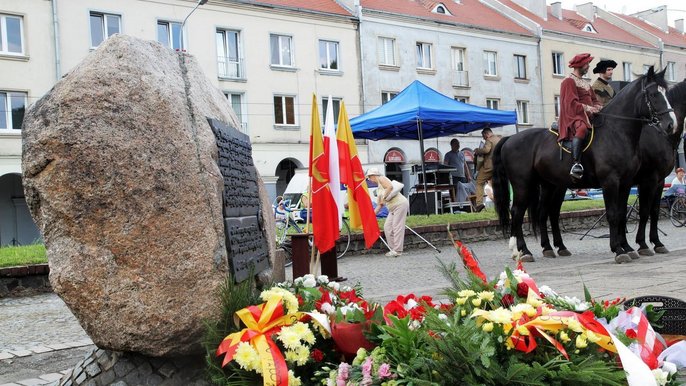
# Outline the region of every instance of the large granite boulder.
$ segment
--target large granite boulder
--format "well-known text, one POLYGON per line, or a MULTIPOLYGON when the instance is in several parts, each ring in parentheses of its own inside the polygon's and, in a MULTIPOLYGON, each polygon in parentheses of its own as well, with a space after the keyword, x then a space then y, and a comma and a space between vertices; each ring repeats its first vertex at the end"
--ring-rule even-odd
MULTIPOLYGON (((137 352, 152 356, 176 356, 200 352, 204 318, 215 318, 219 313, 218 289, 229 274, 222 217, 222 197, 223 181, 217 163, 217 147, 206 117, 215 118, 235 127, 240 125, 227 100, 206 78, 192 56, 170 50, 157 43, 124 36, 117 36, 107 40, 29 109, 25 117, 23 131, 23 168, 26 199, 32 214, 43 235, 48 253, 51 283, 97 346, 111 350, 137 352)), ((264 218, 270 219, 271 207, 263 206, 267 214, 264 218)))

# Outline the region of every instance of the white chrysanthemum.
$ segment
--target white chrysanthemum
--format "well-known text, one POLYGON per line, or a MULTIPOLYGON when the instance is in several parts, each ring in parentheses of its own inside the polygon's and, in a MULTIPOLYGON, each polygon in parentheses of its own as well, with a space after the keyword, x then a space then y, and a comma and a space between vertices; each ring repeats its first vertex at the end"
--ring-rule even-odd
POLYGON ((304 280, 303 277, 297 277, 299 278, 295 278, 293 283, 297 286, 302 284, 304 280))
POLYGON ((259 368, 260 366, 259 356, 257 352, 249 343, 245 342, 240 342, 234 355, 234 359, 239 366, 244 369, 249 371, 253 371, 259 368))
POLYGON ((543 285, 539 287, 539 292, 545 296, 546 297, 556 297, 558 296, 557 293, 548 286, 547 285, 543 285))
POLYGON ((336 310, 334 306, 327 302, 328 303, 323 303, 321 306, 321 310, 325 313, 329 315, 330 315, 334 314, 336 310))
POLYGON ((279 341, 281 341, 286 348, 290 349, 294 349, 301 346, 300 340, 300 336, 292 329, 284 327, 277 335, 279 341))
POLYGON ((332 289, 336 291, 338 291, 340 288, 341 287, 339 283, 337 282, 330 282, 326 285, 332 289))
POLYGON ((327 275, 321 275, 317 277, 317 282, 320 284, 325 284, 329 283, 329 280, 327 275))
POLYGON ((497 309, 489 312, 487 319, 493 322, 501 324, 510 323, 512 322, 512 313, 508 310, 500 307, 497 309))
POLYGON ((305 365, 308 361, 310 357, 310 351, 307 347, 299 346, 291 350, 286 350, 285 358, 288 362, 293 363, 299 366, 305 365))
POLYGON ((303 286, 306 288, 313 288, 317 286, 317 282, 315 278, 314 279, 314 275, 309 274, 304 277, 303 286))
POLYGON ((302 384, 300 377, 296 377, 294 374, 293 370, 289 370, 288 373, 288 385, 291 386, 301 386, 302 384))
POLYGON ((494 297, 494 293, 491 291, 482 291, 478 293, 478 297, 483 300, 488 301, 493 301, 494 297))

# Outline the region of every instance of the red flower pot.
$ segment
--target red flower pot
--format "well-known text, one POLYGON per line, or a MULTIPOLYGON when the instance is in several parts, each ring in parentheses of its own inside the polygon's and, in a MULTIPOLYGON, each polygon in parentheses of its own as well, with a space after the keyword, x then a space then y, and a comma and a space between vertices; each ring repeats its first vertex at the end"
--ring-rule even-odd
POLYGON ((345 355, 347 360, 355 357, 359 348, 364 348, 367 350, 371 350, 376 346, 367 340, 364 335, 364 331, 369 331, 370 326, 370 322, 362 323, 334 322, 331 329, 332 337, 339 351, 345 355))

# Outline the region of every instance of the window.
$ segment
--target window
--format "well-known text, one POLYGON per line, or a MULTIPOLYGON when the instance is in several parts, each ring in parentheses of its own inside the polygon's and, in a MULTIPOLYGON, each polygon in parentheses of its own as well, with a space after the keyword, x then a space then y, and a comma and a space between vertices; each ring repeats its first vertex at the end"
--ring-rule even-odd
POLYGON ((675 62, 669 62, 668 60, 665 75, 666 80, 671 81, 675 81, 676 79, 675 66, 675 62))
POLYGON ((379 47, 378 45, 379 53, 379 64, 383 65, 396 66, 396 62, 395 55, 396 57, 395 48, 395 39, 391 38, 383 37, 379 37, 379 47))
POLYGON ((633 80, 632 77, 633 77, 632 70, 632 66, 630 62, 623 62, 624 81, 629 81, 629 82, 633 80))
POLYGON ((292 38, 291 36, 270 34, 271 64, 278 66, 286 66, 290 67, 293 66, 293 57, 292 38))
POLYGON ((319 56, 320 68, 322 69, 338 71, 339 69, 339 43, 334 41, 319 40, 319 56))
POLYGON ((27 94, 22 92, 10 92, 0 91, 0 130, 20 130, 22 124, 27 103, 27 94))
POLYGON ((216 39, 218 58, 218 71, 219 77, 226 78, 245 79, 243 61, 240 56, 241 44, 241 38, 240 31, 232 30, 217 30, 216 35, 216 39))
POLYGON ((397 96, 399 94, 396 92, 382 91, 381 96, 382 105, 388 102, 397 96))
MULTIPOLYGON (((333 98, 332 96, 333 115, 334 119, 334 124, 336 125, 338 121, 338 117, 340 109, 341 100, 343 99, 339 98, 333 98)), ((328 97, 323 97, 322 100, 322 122, 324 122, 325 123, 328 106, 328 97)))
POLYGON ((497 76, 497 53, 492 51, 484 51, 483 55, 484 67, 484 75, 489 76, 497 76))
POLYGON ((426 43, 416 42, 417 62, 417 68, 422 68, 429 69, 433 68, 432 65, 432 46, 430 43, 426 43))
POLYGON ((586 24, 582 29, 582 31, 587 32, 593 33, 597 33, 597 32, 591 24, 589 23, 590 24, 586 24))
POLYGON ((650 65, 645 64, 642 66, 643 70, 642 74, 644 75, 648 73, 650 66, 650 65))
POLYGON ((225 95, 229 101, 231 105, 233 110, 242 126, 243 132, 247 134, 247 121, 246 106, 244 102, 244 94, 237 92, 224 92, 225 95))
POLYGON ((527 79, 526 62, 526 56, 520 55, 514 55, 515 65, 515 79, 527 79))
POLYGON ((559 75, 563 76, 564 74, 564 53, 554 52, 552 53, 553 69, 553 75, 559 75))
POLYGON ((182 27, 181 23, 164 21, 157 21, 157 40, 165 46, 175 50, 181 50, 184 48, 183 39, 183 34, 182 27))
POLYGON ((96 48, 107 38, 117 33, 121 33, 120 16, 118 15, 90 12, 90 19, 91 48, 96 48))
POLYGON ((457 71, 466 71, 465 60, 465 48, 457 48, 453 47, 451 50, 452 61, 453 69, 457 71))
POLYGON ((0 54, 6 54, 15 55, 24 53, 23 42, 23 17, 0 14, 0 54))
POLYGON ((274 103, 275 125, 296 125, 295 112, 295 96, 275 95, 274 98, 274 103))
POLYGON ((446 10, 444 6, 442 5, 438 5, 435 10, 436 13, 442 14, 446 14, 446 10))
POLYGON ((463 96, 456 96, 455 95, 454 100, 464 103, 469 103, 469 97, 463 96))
POLYGON ((517 100, 517 120, 519 124, 528 124, 530 123, 529 118, 528 105, 528 101, 517 100))
POLYGON ((486 107, 490 109, 498 110, 499 106, 499 99, 486 99, 486 107))
POLYGON ((560 115, 560 97, 559 95, 555 95, 554 98, 554 104, 555 116, 557 119, 560 115))

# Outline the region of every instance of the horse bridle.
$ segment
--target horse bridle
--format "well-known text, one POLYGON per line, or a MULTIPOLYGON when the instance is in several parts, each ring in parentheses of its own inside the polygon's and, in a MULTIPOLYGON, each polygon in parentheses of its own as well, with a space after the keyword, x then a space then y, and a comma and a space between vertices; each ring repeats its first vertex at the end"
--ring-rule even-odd
POLYGON ((663 111, 656 111, 648 96, 647 88, 655 81, 648 84, 647 85, 644 77, 642 80, 641 90, 651 118, 638 118, 622 116, 614 114, 599 112, 598 115, 601 115, 614 118, 628 120, 638 121, 646 123, 654 128, 658 128, 660 121, 659 117, 664 114, 668 114, 674 111, 672 108, 668 108, 663 111))

